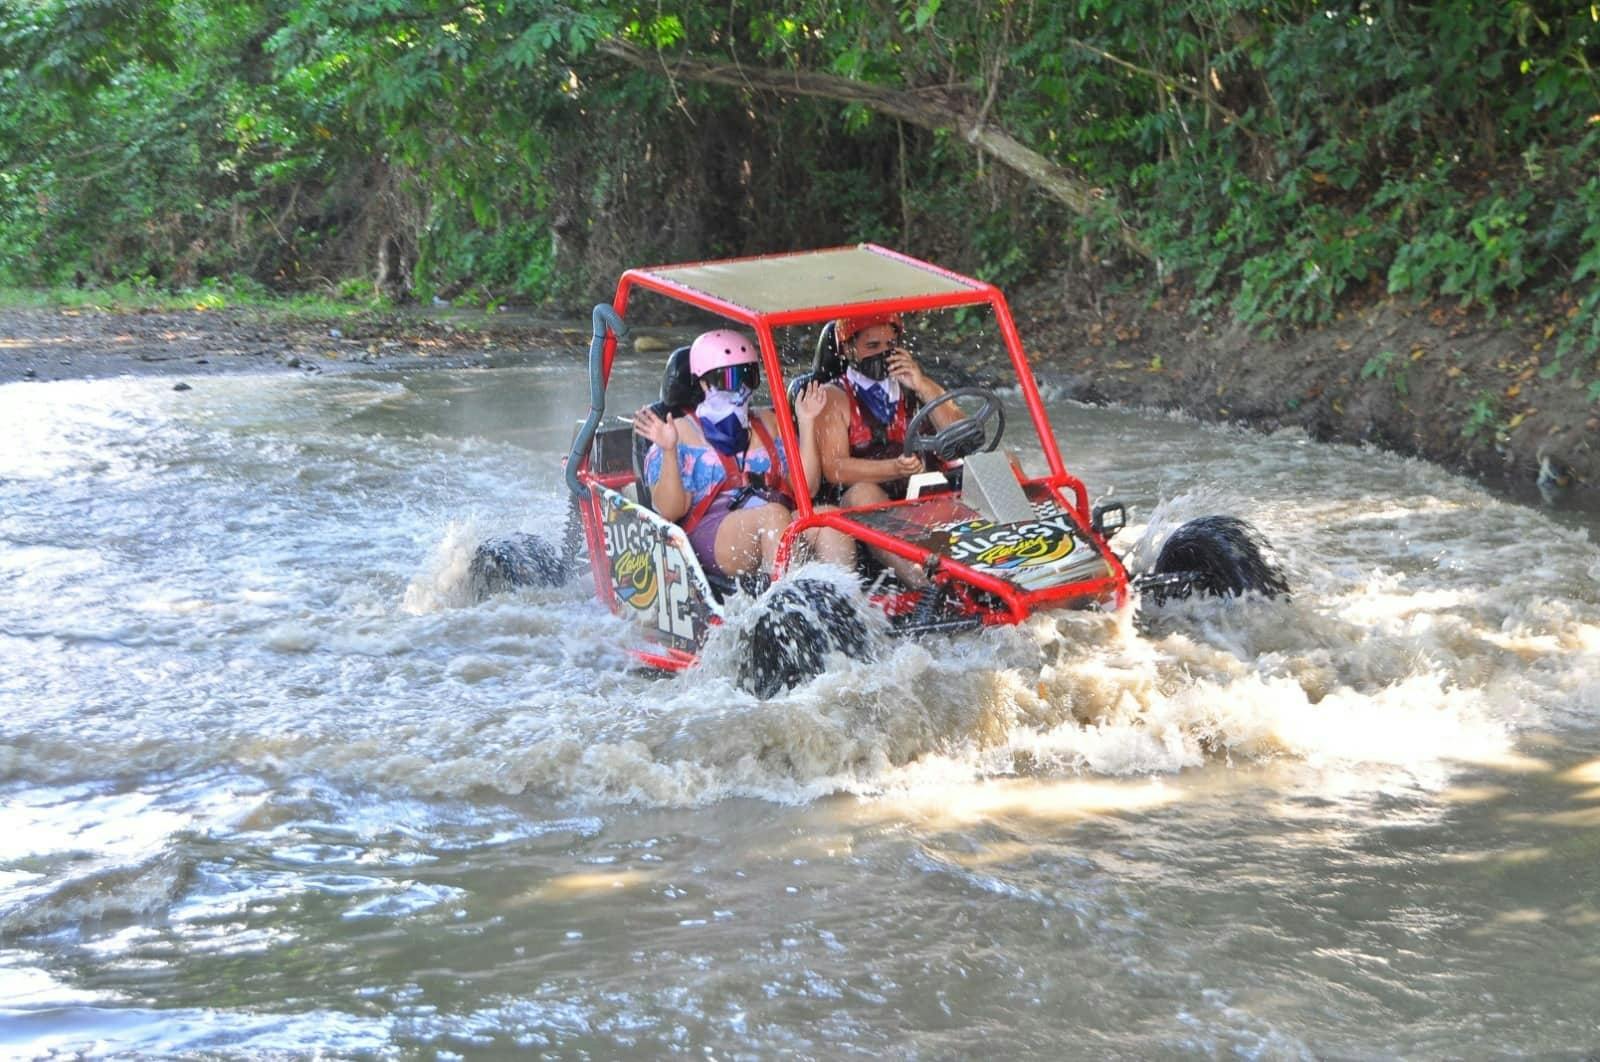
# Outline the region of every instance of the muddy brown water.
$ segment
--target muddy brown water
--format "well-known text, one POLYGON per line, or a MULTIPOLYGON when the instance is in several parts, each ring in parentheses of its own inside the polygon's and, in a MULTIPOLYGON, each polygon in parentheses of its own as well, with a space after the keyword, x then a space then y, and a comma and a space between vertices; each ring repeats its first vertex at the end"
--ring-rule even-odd
MULTIPOLYGON (((1600 1052, 1592 987, 1600 957, 1600 559, 1591 522, 1507 502, 1424 464, 1374 452, 1050 401, 1066 458, 1096 496, 1128 503, 1133 558, 1183 518, 1221 510, 1249 517, 1275 544, 1296 588, 1289 601, 1175 604, 1155 615, 1068 613, 967 637, 898 643, 764 703, 737 691, 726 668, 661 679, 629 665, 633 633, 574 585, 468 604, 464 569, 473 543, 499 530, 554 530, 564 516, 559 464, 586 390, 569 363, 457 374, 221 377, 175 393, 170 380, 99 380, 0 388, 0 1054, 165 1056, 655 1056, 1440 1057, 1600 1052)), ((612 411, 629 410, 653 389, 654 365, 623 364, 612 411)))

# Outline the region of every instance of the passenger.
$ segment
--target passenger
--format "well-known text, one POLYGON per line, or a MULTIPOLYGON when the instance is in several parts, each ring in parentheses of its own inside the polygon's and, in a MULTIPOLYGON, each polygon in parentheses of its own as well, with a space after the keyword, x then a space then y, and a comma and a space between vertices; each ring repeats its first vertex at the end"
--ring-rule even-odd
MULTIPOLYGON (((756 345, 737 330, 723 329, 701 334, 690 347, 689 368, 703 396, 693 416, 661 418, 648 405, 636 412, 633 430, 653 443, 645 458, 645 474, 657 513, 682 525, 708 574, 730 577, 773 571, 782 534, 793 519, 793 501, 784 494, 789 464, 777 441, 778 429, 772 409, 750 410, 749 399, 762 380, 756 345)), ((814 423, 827 402, 823 387, 812 385, 801 394, 795 404, 803 479, 813 493, 821 481, 814 423)), ((803 538, 820 559, 846 565, 853 559, 853 544, 847 536, 829 529, 812 529, 803 538)))

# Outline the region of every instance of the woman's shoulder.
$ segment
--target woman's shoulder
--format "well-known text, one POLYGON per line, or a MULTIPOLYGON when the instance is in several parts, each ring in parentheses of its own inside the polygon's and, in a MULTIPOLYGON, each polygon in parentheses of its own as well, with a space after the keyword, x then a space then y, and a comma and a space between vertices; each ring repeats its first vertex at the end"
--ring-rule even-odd
POLYGON ((758 420, 763 428, 767 430, 775 445, 781 447, 781 435, 776 411, 770 407, 765 407, 752 410, 752 421, 758 420))
POLYGON ((703 447, 707 445, 697 417, 692 414, 688 414, 673 418, 672 423, 677 427, 681 444, 685 444, 695 447, 703 447))
MULTIPOLYGON (((673 423, 678 429, 678 450, 680 461, 686 459, 695 460, 710 448, 693 417, 678 417, 673 419, 673 423)), ((657 459, 663 454, 658 444, 652 443, 647 452, 647 459, 657 459)))

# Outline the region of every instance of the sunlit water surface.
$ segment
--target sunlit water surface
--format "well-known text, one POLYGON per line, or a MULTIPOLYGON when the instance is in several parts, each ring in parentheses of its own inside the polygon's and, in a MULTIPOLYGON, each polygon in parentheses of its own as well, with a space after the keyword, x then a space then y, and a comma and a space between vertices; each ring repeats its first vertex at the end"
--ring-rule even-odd
MULTIPOLYGON (((518 529, 555 533, 566 513, 558 463, 587 399, 581 368, 566 359, 519 369, 395 376, 205 378, 181 394, 161 379, 28 384, 0 389, 0 1054, 408 1055, 533 1049, 564 1055, 1177 1057, 1470 1056, 1600 1052, 1600 556, 1587 531, 1395 456, 1052 402, 1066 458, 1096 494, 1131 506, 1125 549, 1208 511, 1244 514, 1273 541, 1296 587, 1291 601, 1177 604, 1152 617, 1072 613, 960 638, 900 643, 768 702, 745 696, 717 666, 665 679, 631 667, 632 629, 602 611, 579 585, 468 603, 465 563, 481 536, 518 529)), ((611 411, 629 410, 651 392, 655 365, 624 365, 611 411)))

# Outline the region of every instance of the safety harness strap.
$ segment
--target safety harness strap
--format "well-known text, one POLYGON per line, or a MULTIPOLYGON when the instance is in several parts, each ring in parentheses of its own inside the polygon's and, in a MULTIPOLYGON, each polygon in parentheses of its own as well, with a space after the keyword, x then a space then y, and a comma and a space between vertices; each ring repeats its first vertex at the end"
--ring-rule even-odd
MULTIPOLYGON (((724 466, 724 475, 699 502, 695 504, 680 524, 686 532, 692 532, 708 512, 718 497, 738 480, 739 484, 747 487, 752 485, 752 476, 732 456, 712 448, 724 466)), ((779 453, 768 430, 758 414, 752 413, 750 426, 768 454, 772 457, 774 470, 778 469, 779 453)))

